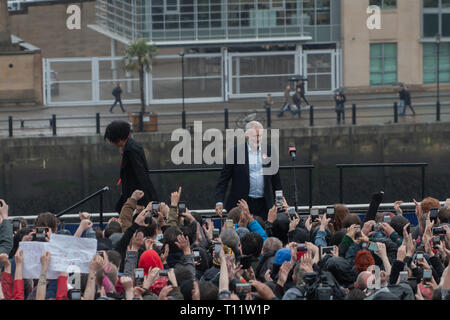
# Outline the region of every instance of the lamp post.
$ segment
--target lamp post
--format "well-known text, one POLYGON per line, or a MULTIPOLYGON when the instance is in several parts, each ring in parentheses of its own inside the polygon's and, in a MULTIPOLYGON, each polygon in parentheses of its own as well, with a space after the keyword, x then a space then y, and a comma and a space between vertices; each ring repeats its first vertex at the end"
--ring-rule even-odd
POLYGON ((181 69, 182 77, 182 128, 185 129, 186 129, 186 119, 185 110, 184 97, 185 97, 184 90, 184 57, 185 53, 184 52, 180 52, 179 54, 181 57, 182 71, 181 69))
POLYGON ((439 121, 440 121, 440 70, 439 66, 440 50, 440 46, 441 36, 442 35, 438 34, 436 36, 436 40, 437 60, 437 67, 436 65, 437 71, 437 93, 436 112, 436 120, 439 121))

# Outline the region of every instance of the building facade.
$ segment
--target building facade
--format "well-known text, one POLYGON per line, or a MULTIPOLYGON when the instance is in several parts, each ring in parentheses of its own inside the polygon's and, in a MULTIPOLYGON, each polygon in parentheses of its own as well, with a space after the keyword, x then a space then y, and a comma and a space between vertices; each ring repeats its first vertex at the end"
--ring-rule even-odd
POLYGON ((378 91, 392 91, 392 84, 399 82, 417 90, 435 90, 438 72, 443 88, 450 88, 450 28, 450 0, 344 0, 342 4, 342 35, 344 86, 354 90, 363 92, 378 91), (375 29, 371 30, 365 26, 369 16, 366 11, 369 5, 378 5, 381 9, 381 29, 375 29), (439 56, 437 52, 436 34, 440 34, 439 56), (439 59, 439 73, 437 67, 437 61, 439 59))
POLYGON ((185 102, 218 101, 227 101, 232 98, 259 97, 270 93, 274 96, 281 96, 290 76, 301 75, 307 78, 307 91, 311 94, 330 94, 336 88, 342 85, 340 38, 341 32, 340 0, 160 0, 154 1, 132 0, 97 0, 96 5, 96 24, 88 26, 112 39, 112 56, 115 55, 114 42, 127 44, 142 37, 160 48, 152 72, 148 75, 146 88, 149 103, 177 103, 181 98, 181 82, 185 81, 185 102), (177 54, 181 51, 185 52, 183 62, 177 54), (185 67, 185 77, 181 79, 181 67, 185 67))

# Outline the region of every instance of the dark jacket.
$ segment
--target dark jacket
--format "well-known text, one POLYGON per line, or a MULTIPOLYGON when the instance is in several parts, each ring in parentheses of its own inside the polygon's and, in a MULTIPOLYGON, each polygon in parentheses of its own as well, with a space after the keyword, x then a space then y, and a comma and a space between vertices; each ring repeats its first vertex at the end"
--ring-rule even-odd
POLYGON ((158 201, 158 196, 150 180, 149 176, 147 163, 144 151, 141 145, 132 138, 130 137, 124 148, 120 170, 120 174, 122 190, 122 194, 116 206, 116 211, 120 212, 123 205, 135 190, 142 190, 144 194, 143 198, 137 202, 140 205, 145 206, 152 200, 158 201))
POLYGON ((258 281, 265 282, 265 277, 264 279, 265 274, 268 269, 272 269, 274 257, 276 252, 270 251, 262 256, 260 261, 259 260, 255 270, 255 276, 258 281))
MULTIPOLYGON (((242 199, 246 200, 248 198, 250 187, 250 179, 248 153, 248 147, 246 142, 245 144, 245 164, 237 164, 237 154, 238 146, 234 146, 234 159, 233 164, 229 164, 225 163, 216 186, 216 202, 224 202, 224 204, 224 208, 228 211, 237 205, 238 200, 242 199), (232 181, 230 193, 225 203, 224 200, 230 178, 232 181)), ((271 208, 274 203, 274 196, 275 190, 282 190, 281 179, 280 181, 279 171, 273 175, 264 175, 264 196, 267 208, 271 208)), ((267 149, 267 156, 271 157, 271 146, 269 145, 267 149)), ((263 167, 269 167, 271 164, 263 165, 263 167)))
POLYGON ((4 219, 2 223, 0 225, 0 254, 5 252, 8 256, 13 246, 13 230, 11 222, 8 220, 4 219))
POLYGON ((346 98, 344 94, 339 94, 341 95, 336 95, 335 98, 336 106, 336 110, 341 111, 343 111, 345 107, 346 98), (338 99, 340 96, 342 100, 338 99))
POLYGON ((113 89, 112 93, 113 95, 116 99, 120 99, 121 93, 122 93, 122 89, 118 86, 117 86, 113 89))

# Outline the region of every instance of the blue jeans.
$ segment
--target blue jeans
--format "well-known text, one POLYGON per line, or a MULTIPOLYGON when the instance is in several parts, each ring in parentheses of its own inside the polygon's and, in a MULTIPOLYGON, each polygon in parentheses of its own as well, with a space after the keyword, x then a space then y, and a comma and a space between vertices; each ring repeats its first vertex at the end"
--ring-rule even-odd
POLYGON ((399 108, 397 108, 399 116, 400 115, 405 115, 406 111, 404 107, 405 107, 405 100, 400 100, 397 106, 399 108))

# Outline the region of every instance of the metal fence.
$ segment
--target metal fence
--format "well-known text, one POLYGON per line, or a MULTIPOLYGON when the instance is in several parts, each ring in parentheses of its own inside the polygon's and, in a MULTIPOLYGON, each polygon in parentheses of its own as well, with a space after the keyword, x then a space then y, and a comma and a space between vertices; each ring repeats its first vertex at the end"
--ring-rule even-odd
MULTIPOLYGON (((279 118, 279 108, 266 108, 230 110, 226 108, 220 111, 216 105, 215 110, 207 111, 185 111, 186 130, 192 128, 194 121, 202 121, 202 125, 205 130, 210 128, 225 129, 243 128, 248 121, 257 120, 263 123, 266 128, 281 128, 285 129, 320 126, 333 126, 337 124, 336 114, 333 107, 302 107, 301 118, 288 112, 279 118)), ((35 118, 15 118, 11 116, 4 120, 0 120, 0 136, 25 136, 42 135, 46 136, 94 134, 101 134, 112 120, 129 120, 129 114, 103 114, 97 113, 92 115, 80 116, 58 116, 54 114, 47 117, 35 118)), ((381 124, 393 124, 439 122, 450 122, 450 102, 445 102, 438 106, 428 103, 419 103, 415 105, 416 113, 415 117, 398 115, 396 103, 392 104, 363 106, 347 105, 345 111, 348 119, 340 122, 342 126, 381 124)), ((158 132, 169 133, 183 125, 183 112, 157 112, 158 122, 158 132)), ((133 131, 139 131, 138 125, 133 131)))

